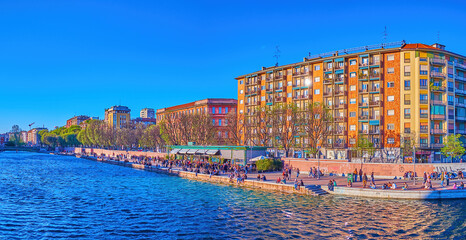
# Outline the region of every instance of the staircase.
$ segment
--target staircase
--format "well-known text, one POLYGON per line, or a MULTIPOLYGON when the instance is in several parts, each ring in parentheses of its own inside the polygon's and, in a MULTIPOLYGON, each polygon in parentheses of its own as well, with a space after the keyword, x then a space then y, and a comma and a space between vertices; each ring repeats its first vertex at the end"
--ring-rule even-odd
POLYGON ((322 189, 320 185, 308 185, 304 187, 309 191, 309 194, 315 196, 319 196, 324 195, 329 193, 327 192, 326 191, 322 189))

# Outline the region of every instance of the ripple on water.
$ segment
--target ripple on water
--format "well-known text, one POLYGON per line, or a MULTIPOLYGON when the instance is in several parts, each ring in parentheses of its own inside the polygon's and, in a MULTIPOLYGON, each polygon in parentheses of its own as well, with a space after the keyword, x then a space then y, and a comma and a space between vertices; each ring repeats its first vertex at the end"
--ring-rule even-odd
POLYGON ((444 238, 465 239, 466 202, 462 201, 408 201, 365 199, 337 196, 311 197, 252 190, 194 181, 75 158, 27 153, 6 153, 0 153, 0 238, 8 239, 20 236, 24 238, 109 239, 117 238, 142 239, 156 238, 163 239, 329 239, 416 238, 444 238))

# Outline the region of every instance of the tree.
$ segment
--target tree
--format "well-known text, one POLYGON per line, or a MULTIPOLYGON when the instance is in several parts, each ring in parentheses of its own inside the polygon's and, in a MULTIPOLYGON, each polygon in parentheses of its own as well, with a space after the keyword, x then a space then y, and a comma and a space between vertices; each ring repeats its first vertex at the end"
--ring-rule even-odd
POLYGON ((158 125, 152 125, 147 128, 144 131, 140 139, 139 138, 139 143, 142 147, 156 149, 160 149, 164 147, 164 143, 165 143, 161 135, 160 130, 160 126, 158 125))
POLYGON ((442 154, 446 157, 451 157, 452 161, 456 158, 463 155, 466 151, 461 141, 460 140, 461 135, 459 134, 455 134, 457 135, 452 134, 452 135, 447 136, 444 146, 441 150, 442 154))
MULTIPOLYGON (((375 147, 374 145, 369 139, 366 135, 360 135, 362 134, 358 135, 356 145, 354 149, 358 154, 358 156, 362 158, 362 160, 366 160, 367 158, 369 161, 370 162, 374 156, 375 151, 375 147)), ((362 164, 362 162, 364 161, 361 161, 361 166, 362 164)))
POLYGON ((313 103, 305 106, 303 116, 303 131, 304 135, 308 140, 308 146, 309 152, 315 155, 318 153, 318 146, 322 144, 322 140, 327 136, 331 134, 331 126, 333 121, 333 117, 331 112, 329 108, 319 103, 313 103))
POLYGON ((283 149, 285 152, 285 157, 288 157, 289 152, 291 148, 295 145, 296 140, 301 124, 301 119, 298 110, 297 106, 294 104, 278 104, 273 107, 272 111, 270 116, 272 120, 272 141, 274 147, 283 149))
POLYGON ((241 137, 240 133, 241 131, 242 133, 244 124, 238 124, 239 119, 236 111, 231 111, 226 115, 225 119, 226 127, 228 134, 228 144, 233 145, 239 145, 241 141, 241 137))
POLYGON ((21 142, 21 130, 18 125, 13 125, 11 130, 10 133, 10 140, 15 146, 19 146, 21 142))

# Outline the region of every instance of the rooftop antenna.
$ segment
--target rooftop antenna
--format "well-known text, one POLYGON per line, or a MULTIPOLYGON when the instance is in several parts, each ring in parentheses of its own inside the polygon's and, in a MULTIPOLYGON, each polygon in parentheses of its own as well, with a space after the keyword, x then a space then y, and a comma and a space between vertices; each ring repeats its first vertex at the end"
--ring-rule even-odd
POLYGON ((276 47, 275 55, 273 56, 276 60, 275 68, 276 67, 278 67, 278 60, 280 56, 280 52, 278 44, 276 47))
POLYGON ((437 35, 437 43, 440 43, 440 33, 438 30, 437 35))
POLYGON ((383 46, 384 48, 387 42, 388 32, 387 33, 387 28, 385 25, 384 29, 383 38, 383 46))

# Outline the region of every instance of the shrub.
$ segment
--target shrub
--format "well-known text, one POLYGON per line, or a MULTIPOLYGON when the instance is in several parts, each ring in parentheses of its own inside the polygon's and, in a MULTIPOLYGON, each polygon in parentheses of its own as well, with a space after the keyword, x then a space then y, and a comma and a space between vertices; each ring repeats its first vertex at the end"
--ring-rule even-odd
POLYGON ((274 171, 281 170, 283 165, 281 160, 271 159, 261 159, 263 160, 258 160, 256 163, 256 167, 258 171, 269 171, 273 170, 274 171))

